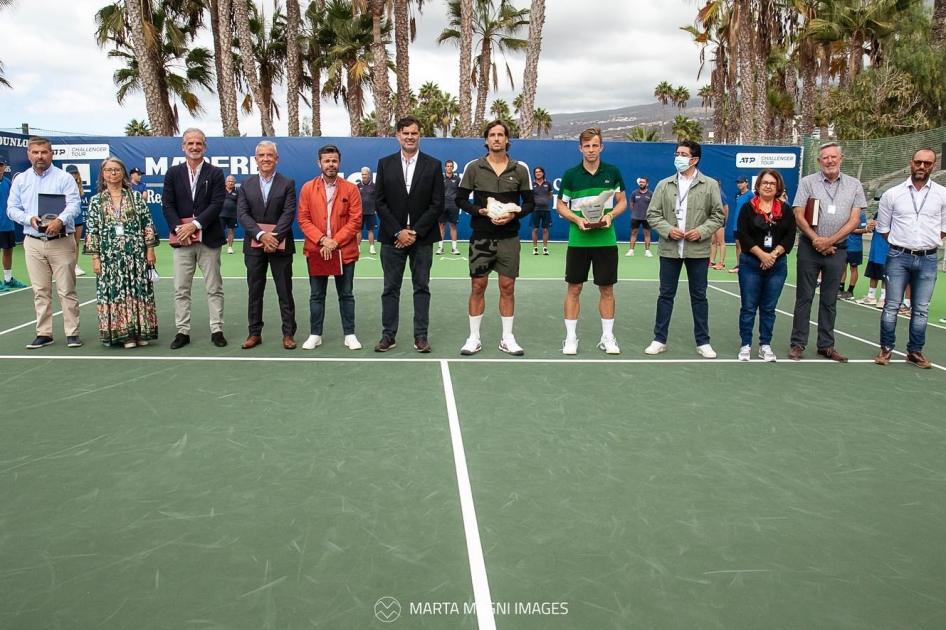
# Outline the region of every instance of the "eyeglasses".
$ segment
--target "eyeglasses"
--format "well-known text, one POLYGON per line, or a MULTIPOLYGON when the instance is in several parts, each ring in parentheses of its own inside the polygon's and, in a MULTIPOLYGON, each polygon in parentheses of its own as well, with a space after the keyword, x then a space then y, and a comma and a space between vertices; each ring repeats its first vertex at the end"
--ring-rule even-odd
POLYGON ((932 167, 935 163, 935 161, 919 160, 913 160, 913 164, 916 166, 921 167, 932 167))
POLYGON ((106 168, 101 170, 103 171, 101 172, 109 174, 121 173, 124 171, 120 168, 106 168))
POLYGON ((760 188, 761 187, 777 187, 777 183, 775 182, 767 181, 763 181, 759 183, 760 188))

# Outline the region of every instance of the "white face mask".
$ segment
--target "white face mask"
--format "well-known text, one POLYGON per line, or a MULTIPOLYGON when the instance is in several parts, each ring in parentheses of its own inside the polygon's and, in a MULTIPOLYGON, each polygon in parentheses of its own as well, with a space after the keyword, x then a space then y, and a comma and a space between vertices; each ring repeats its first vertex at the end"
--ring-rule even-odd
POLYGON ((693 158, 682 156, 675 156, 674 161, 674 165, 678 173, 682 173, 686 171, 690 166, 690 160, 693 158))

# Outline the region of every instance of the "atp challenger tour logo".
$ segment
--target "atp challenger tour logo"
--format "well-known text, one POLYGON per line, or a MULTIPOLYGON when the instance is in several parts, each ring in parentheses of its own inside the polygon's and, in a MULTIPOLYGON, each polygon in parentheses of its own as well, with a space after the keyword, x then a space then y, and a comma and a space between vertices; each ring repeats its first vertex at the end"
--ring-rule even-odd
POLYGON ((736 164, 737 168, 794 168, 796 164, 796 155, 793 153, 736 153, 736 164))
MULTIPOLYGON (((405 616, 464 616, 477 614, 477 605, 473 602, 409 602, 406 611, 401 605, 399 601, 393 597, 387 596, 379 598, 374 607, 374 613, 377 619, 385 623, 391 623, 405 616)), ((544 616, 563 616, 568 614, 568 602, 492 602, 489 609, 493 616, 529 616, 533 615, 544 616)))

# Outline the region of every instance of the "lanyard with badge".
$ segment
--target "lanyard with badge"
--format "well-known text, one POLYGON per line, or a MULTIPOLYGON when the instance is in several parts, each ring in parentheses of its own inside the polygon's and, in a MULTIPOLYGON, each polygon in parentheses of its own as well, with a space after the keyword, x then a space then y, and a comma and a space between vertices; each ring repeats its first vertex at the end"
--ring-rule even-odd
POLYGON ((123 213, 126 197, 125 193, 123 192, 117 208, 115 206, 113 202, 110 203, 112 213, 115 219, 114 230, 115 236, 120 237, 124 236, 123 220, 123 213))
MULTIPOLYGON (((685 217, 686 200, 692 187, 695 183, 695 173, 693 180, 682 195, 677 198, 676 209, 676 217, 678 226, 684 221, 685 217)), ((677 180, 679 191, 680 185, 680 175, 677 180)))
MULTIPOLYGON (((833 215, 837 213, 837 207, 835 203, 835 195, 838 193, 832 194, 829 190, 827 185, 822 178, 822 184, 826 194, 831 202, 828 207, 828 214, 833 215)), ((840 175, 833 183, 838 183, 838 187, 840 188, 840 175)))
POLYGON ((929 195, 931 189, 928 185, 926 186, 927 190, 919 207, 917 207, 914 191, 914 187, 911 182, 909 189, 915 213, 915 219, 912 225, 912 232, 919 235, 921 226, 920 221, 920 215, 929 195))

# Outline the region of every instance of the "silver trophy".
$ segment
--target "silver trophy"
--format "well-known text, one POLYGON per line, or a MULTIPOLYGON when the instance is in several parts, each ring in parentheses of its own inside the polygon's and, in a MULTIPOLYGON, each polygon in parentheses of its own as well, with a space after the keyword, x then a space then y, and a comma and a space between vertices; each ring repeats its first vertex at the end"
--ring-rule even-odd
POLYGON ((594 200, 579 204, 578 209, 581 213, 582 217, 586 219, 588 228, 602 228, 606 226, 606 222, 602 219, 605 213, 606 205, 614 194, 614 190, 606 190, 599 194, 594 200))

